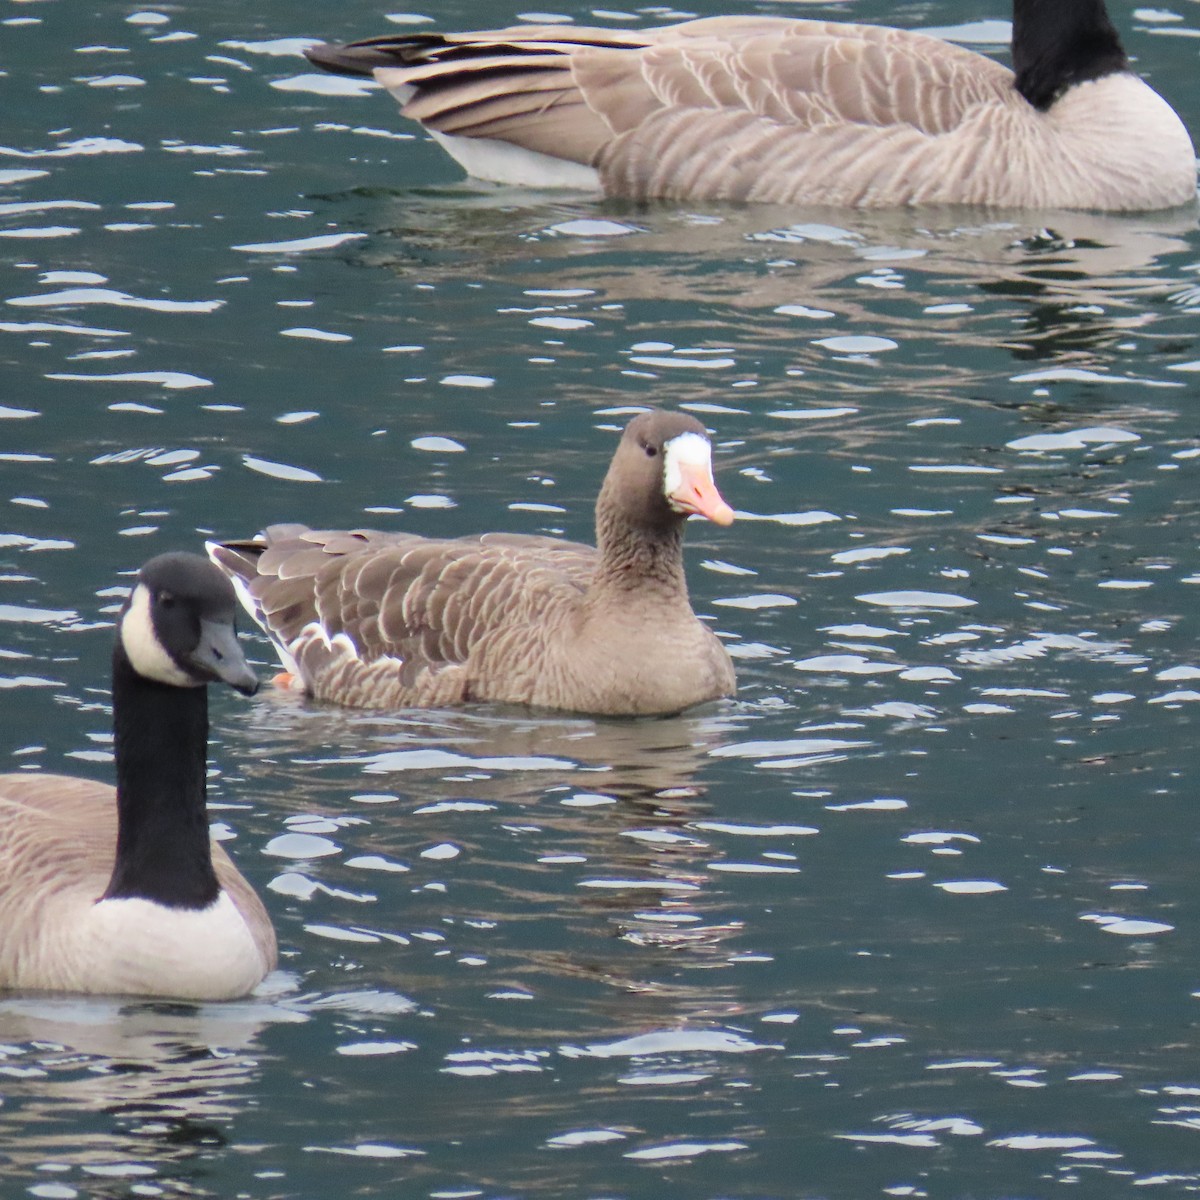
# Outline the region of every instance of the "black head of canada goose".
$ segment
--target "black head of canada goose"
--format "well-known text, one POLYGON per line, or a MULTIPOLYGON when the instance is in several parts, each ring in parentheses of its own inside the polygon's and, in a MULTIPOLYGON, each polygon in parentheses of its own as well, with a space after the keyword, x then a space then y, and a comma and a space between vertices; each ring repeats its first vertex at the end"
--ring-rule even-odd
POLYGON ((363 707, 448 706, 487 700, 610 715, 666 714, 734 693, 733 663, 716 635, 695 616, 688 597, 682 554, 683 525, 692 513, 726 526, 734 516, 713 482, 710 441, 701 422, 685 414, 651 410, 629 421, 596 501, 596 547, 545 537, 491 533, 448 540, 365 530, 320 531, 294 525, 274 525, 252 540, 208 545, 210 556, 232 579, 245 606, 271 638, 287 670, 315 698, 363 707))
POLYGON ((886 27, 756 16, 707 18, 641 31, 534 25, 482 32, 398 34, 305 50, 312 63, 334 72, 374 77, 398 98, 404 115, 420 122, 472 176, 501 183, 578 188, 629 198, 702 199, 871 207, 950 204, 1119 211, 1162 209, 1196 200, 1196 158, 1188 132, 1166 101, 1134 74, 1102 0, 1013 0, 1012 70, 994 60, 928 35, 886 27))
POLYGON ((112 695, 116 788, 84 778, 40 773, 0 775, 0 988, 227 1000, 250 992, 276 964, 276 942, 271 922, 259 898, 221 847, 211 842, 206 811, 207 683, 225 682, 248 696, 259 686, 237 643, 234 626, 236 599, 228 580, 199 555, 171 552, 145 563, 119 616, 112 658, 112 695))

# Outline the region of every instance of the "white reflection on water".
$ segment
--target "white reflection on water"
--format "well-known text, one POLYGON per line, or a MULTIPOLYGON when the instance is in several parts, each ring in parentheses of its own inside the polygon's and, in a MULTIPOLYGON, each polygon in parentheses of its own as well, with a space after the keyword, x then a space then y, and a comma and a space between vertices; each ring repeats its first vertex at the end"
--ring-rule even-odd
POLYGON ((135 296, 113 289, 91 287, 93 288, 71 288, 56 292, 10 297, 5 302, 14 306, 35 307, 62 307, 94 304, 171 313, 212 313, 226 302, 219 300, 179 301, 135 296))

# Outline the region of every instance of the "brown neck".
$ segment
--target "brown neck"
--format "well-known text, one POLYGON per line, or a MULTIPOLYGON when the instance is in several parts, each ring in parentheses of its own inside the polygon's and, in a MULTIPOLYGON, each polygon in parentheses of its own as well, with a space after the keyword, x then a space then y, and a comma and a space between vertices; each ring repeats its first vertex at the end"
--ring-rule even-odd
POLYGON ((636 523, 614 505, 606 504, 603 491, 596 515, 596 533, 599 562, 590 593, 630 597, 633 593, 660 598, 663 602, 689 605, 682 550, 683 519, 671 517, 666 522, 652 521, 636 523))

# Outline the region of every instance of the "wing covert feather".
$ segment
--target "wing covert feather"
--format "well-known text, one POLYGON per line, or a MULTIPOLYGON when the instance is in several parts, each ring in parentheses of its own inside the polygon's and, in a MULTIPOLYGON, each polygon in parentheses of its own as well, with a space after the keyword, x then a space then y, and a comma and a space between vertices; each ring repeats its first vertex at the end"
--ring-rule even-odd
POLYGON ((323 691, 320 676, 336 669, 341 674, 393 659, 404 685, 417 688, 424 677, 466 664, 496 630, 544 619, 580 598, 593 572, 596 554, 592 548, 551 538, 510 534, 491 534, 446 540, 360 530, 347 533, 287 529, 277 543, 268 529, 256 555, 220 556, 223 565, 239 570, 257 607, 256 616, 282 648, 297 659, 306 685, 319 694, 323 691), (352 653, 336 652, 331 643, 340 636, 348 640, 352 653))

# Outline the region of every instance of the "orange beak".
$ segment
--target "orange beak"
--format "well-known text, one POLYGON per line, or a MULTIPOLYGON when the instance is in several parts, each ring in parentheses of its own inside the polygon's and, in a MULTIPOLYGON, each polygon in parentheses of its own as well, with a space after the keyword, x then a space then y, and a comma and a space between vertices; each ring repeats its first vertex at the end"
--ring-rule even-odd
POLYGON ((728 526, 734 521, 734 511, 722 498, 709 472, 701 467, 690 463, 680 463, 681 483, 667 496, 675 510, 689 514, 698 514, 721 526, 728 526))

